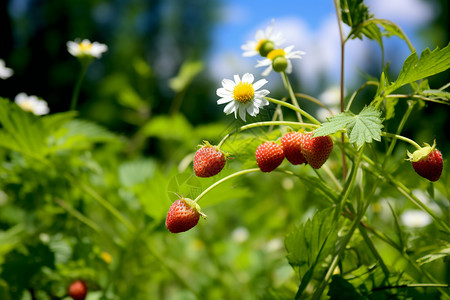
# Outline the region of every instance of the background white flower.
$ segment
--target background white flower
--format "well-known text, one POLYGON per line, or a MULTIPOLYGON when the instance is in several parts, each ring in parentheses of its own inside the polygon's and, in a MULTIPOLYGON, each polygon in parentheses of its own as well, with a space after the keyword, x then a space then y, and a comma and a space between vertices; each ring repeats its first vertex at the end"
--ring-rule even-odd
POLYGON ((243 56, 249 57, 259 55, 259 49, 264 42, 269 41, 273 42, 275 49, 279 47, 284 43, 284 39, 281 33, 273 33, 274 20, 272 20, 271 24, 267 27, 265 31, 262 30, 258 30, 255 35, 255 40, 248 41, 246 44, 241 46, 241 49, 244 50, 243 56))
POLYGON ((222 79, 222 88, 217 89, 216 94, 222 98, 217 101, 218 105, 227 103, 223 111, 227 114, 235 113, 235 117, 237 120, 237 114, 239 113, 240 118, 246 122, 246 112, 252 116, 256 116, 259 112, 259 108, 269 104, 268 100, 264 98, 270 92, 267 90, 257 90, 267 83, 267 80, 262 79, 253 84, 254 76, 249 73, 245 73, 241 81, 239 75, 234 75, 234 81, 227 79, 222 79))
POLYGON ((432 221, 431 217, 426 213, 420 210, 414 209, 408 209, 403 212, 400 217, 402 222, 405 226, 415 228, 424 227, 430 224, 432 221))
POLYGON ((287 66, 285 70, 286 73, 289 74, 292 72, 292 64, 291 59, 301 59, 303 54, 304 56, 306 53, 302 51, 298 50, 297 51, 293 51, 294 46, 292 45, 282 49, 277 49, 270 52, 265 59, 258 61, 256 67, 268 67, 263 71, 262 76, 268 76, 273 69, 273 61, 276 57, 281 55, 285 57, 287 61, 287 66))
POLYGON ((72 55, 76 57, 81 57, 86 56, 91 57, 100 58, 102 54, 108 50, 108 49, 107 45, 96 42, 91 43, 89 40, 85 39, 84 40, 80 42, 79 40, 72 41, 68 41, 67 44, 68 52, 72 55))
POLYGON ((23 110, 31 112, 35 114, 36 115, 44 115, 49 113, 49 108, 47 102, 43 100, 38 99, 38 97, 33 95, 28 96, 27 94, 23 93, 19 93, 15 98, 15 103, 20 106, 23 110))
POLYGON ((4 60, 0 59, 0 78, 2 79, 6 79, 12 76, 13 74, 13 70, 11 68, 7 68, 5 63, 4 60))

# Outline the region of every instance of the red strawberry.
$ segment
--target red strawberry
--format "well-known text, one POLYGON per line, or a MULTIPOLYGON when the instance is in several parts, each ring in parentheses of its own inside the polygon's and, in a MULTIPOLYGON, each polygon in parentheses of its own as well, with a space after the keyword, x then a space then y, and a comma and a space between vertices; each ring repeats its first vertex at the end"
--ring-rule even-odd
POLYGON ((281 164, 285 157, 283 149, 280 145, 274 142, 265 142, 258 147, 255 154, 257 163, 262 172, 270 172, 277 168, 281 164))
POLYGON ((299 132, 288 132, 282 137, 281 142, 282 147, 286 157, 289 162, 295 165, 306 163, 306 161, 302 153, 301 141, 303 137, 303 134, 299 132))
POLYGON ((75 280, 70 284, 68 288, 68 292, 69 296, 73 298, 75 300, 83 300, 86 298, 87 292, 87 287, 84 281, 80 280, 75 280))
POLYGON ((319 169, 326 161, 331 153, 333 148, 333 144, 332 139, 328 136, 311 137, 312 132, 303 134, 302 145, 302 153, 308 164, 310 164, 313 169, 319 169))
POLYGON ((215 146, 210 145, 207 141, 201 148, 196 151, 194 158, 193 165, 196 176, 201 177, 210 177, 215 175, 219 173, 223 168, 225 166, 226 160, 224 153, 222 152, 215 146))
POLYGON ((200 206, 192 200, 188 198, 181 198, 172 203, 167 215, 166 222, 166 227, 173 233, 177 233, 186 231, 194 227, 199 222, 200 215, 205 216, 200 210, 200 206))
POLYGON ((441 152, 435 148, 435 143, 431 146, 425 143, 426 147, 417 150, 412 154, 408 153, 409 159, 412 163, 412 165, 417 174, 431 181, 436 181, 440 178, 443 168, 443 160, 441 152))

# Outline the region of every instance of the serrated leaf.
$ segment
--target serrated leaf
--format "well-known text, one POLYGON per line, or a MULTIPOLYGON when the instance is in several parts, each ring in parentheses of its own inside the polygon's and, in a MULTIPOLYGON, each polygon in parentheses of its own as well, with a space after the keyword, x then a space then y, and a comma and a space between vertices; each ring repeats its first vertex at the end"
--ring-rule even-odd
POLYGON ((312 277, 312 274, 317 274, 326 270, 326 259, 329 255, 333 255, 335 251, 335 244, 338 238, 337 231, 339 227, 331 216, 334 215, 334 208, 327 208, 317 213, 305 223, 301 225, 288 234, 285 240, 285 245, 288 253, 287 258, 289 263, 294 269, 300 278, 301 282, 297 295, 298 297, 307 286, 312 277))
POLYGON ((319 128, 314 131, 314 133, 313 137, 322 136, 333 134, 339 131, 340 130, 345 129, 349 123, 353 122, 354 114, 350 112, 342 112, 332 117, 326 119, 328 120, 322 124, 319 128))
POLYGON ((381 128, 383 128, 381 116, 381 111, 377 110, 371 106, 367 106, 357 115, 347 112, 341 113, 328 119, 327 122, 324 122, 321 127, 314 131, 313 137, 328 135, 343 129, 346 129, 348 133, 350 143, 355 143, 358 149, 365 143, 370 143, 372 140, 381 141, 381 128))
POLYGON ((424 50, 419 59, 416 53, 411 54, 405 61, 398 77, 398 79, 386 88, 386 94, 389 94, 402 86, 413 82, 439 73, 447 70, 450 66, 450 43, 445 48, 441 49, 437 48, 431 52, 428 48, 424 50))

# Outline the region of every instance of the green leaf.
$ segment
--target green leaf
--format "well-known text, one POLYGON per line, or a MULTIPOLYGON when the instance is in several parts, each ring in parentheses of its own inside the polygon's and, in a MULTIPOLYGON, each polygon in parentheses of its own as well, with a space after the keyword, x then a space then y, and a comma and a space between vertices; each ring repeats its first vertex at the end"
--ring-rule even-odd
POLYGON ((334 275, 330 284, 330 287, 328 292, 328 296, 330 296, 330 300, 343 300, 352 299, 356 300, 359 299, 363 299, 363 298, 350 283, 341 276, 339 275, 334 275))
POLYGON ((358 149, 365 143, 370 143, 374 140, 379 141, 381 140, 381 128, 383 128, 381 116, 381 111, 378 110, 371 106, 366 106, 357 116, 350 112, 344 112, 330 118, 319 128, 314 132, 313 137, 322 136, 332 134, 342 129, 346 129, 348 133, 350 143, 355 143, 358 149))
POLYGON ((193 127, 183 115, 179 114, 170 116, 164 115, 157 116, 153 118, 146 124, 145 124, 140 132, 146 136, 153 137, 157 137, 161 139, 168 140, 173 140, 184 141, 190 139, 192 136, 193 127))
MULTIPOLYGON (((340 0, 341 14, 342 21, 353 29, 357 27, 363 22, 369 19, 370 17, 369 11, 367 6, 365 5, 363 0, 340 0)), ((359 38, 361 36, 354 36, 359 38)))
POLYGON ((44 157, 46 150, 46 139, 48 134, 41 118, 29 112, 23 110, 13 102, 9 101, 8 99, 0 98, 0 124, 3 128, 0 132, 0 146, 5 148, 36 157, 44 157))
POLYGON ((386 115, 385 119, 387 120, 392 119, 395 115, 395 107, 397 104, 399 100, 398 98, 386 98, 386 115))
POLYGON ((431 52, 428 48, 424 50, 419 59, 416 53, 411 54, 405 61, 398 77, 398 79, 386 88, 386 94, 389 94, 402 86, 413 82, 439 73, 447 70, 450 66, 450 43, 445 48, 441 49, 437 48, 431 52))
POLYGON ((301 225, 288 234, 285 240, 285 244, 287 251, 287 258, 289 263, 294 269, 302 281, 296 296, 300 296, 313 276, 326 271, 328 264, 326 260, 329 256, 334 254, 335 250, 335 244, 338 237, 337 233, 339 226, 336 226, 336 221, 330 216, 334 215, 334 208, 327 208, 317 213, 305 223, 301 225))
POLYGON ((423 265, 429 263, 438 259, 442 259, 447 257, 450 256, 450 244, 448 244, 447 247, 438 250, 433 251, 433 253, 430 253, 416 260, 419 265, 423 265))
POLYGON ((137 160, 126 162, 120 165, 118 170, 119 174, 119 180, 122 185, 126 187, 132 187, 133 185, 145 182, 148 179, 153 177, 156 168, 156 164, 154 160, 150 159, 137 159, 137 160))
POLYGON ((203 62, 199 61, 187 61, 183 63, 177 76, 169 80, 169 87, 176 92, 180 92, 183 90, 191 83, 195 76, 203 70, 204 66, 203 62))

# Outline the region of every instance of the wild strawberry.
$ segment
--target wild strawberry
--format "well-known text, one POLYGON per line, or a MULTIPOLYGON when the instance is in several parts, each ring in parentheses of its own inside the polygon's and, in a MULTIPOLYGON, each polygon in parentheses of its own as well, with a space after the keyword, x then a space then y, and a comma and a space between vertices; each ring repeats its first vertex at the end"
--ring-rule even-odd
POLYGON ((205 216, 201 211, 199 205, 191 199, 182 197, 174 202, 171 206, 168 212, 166 220, 166 227, 173 233, 177 233, 186 231, 194 227, 198 222, 201 215, 205 216))
POLYGON ((222 152, 215 146, 210 145, 207 141, 201 148, 197 150, 194 157, 193 166, 196 176, 201 177, 210 177, 215 175, 219 173, 223 168, 225 166, 226 160, 224 153, 222 152))
POLYGON ((326 161, 331 153, 333 148, 333 144, 332 139, 328 136, 311 137, 312 132, 303 134, 302 145, 302 153, 307 163, 311 165, 311 167, 315 169, 319 169, 326 161))
POLYGON ((87 293, 87 287, 84 281, 80 280, 75 280, 70 284, 68 288, 68 292, 69 296, 75 300, 85 300, 87 293))
POLYGON ((297 132, 288 132, 282 137, 281 142, 282 147, 286 157, 289 162, 295 165, 306 163, 306 161, 302 153, 302 149, 301 142, 303 135, 303 133, 297 132))
POLYGON ((265 142, 258 147, 255 154, 257 163, 262 172, 270 172, 277 168, 281 164, 285 157, 283 149, 280 145, 274 142, 265 142))
POLYGON ((411 162, 413 167, 417 174, 431 181, 436 181, 440 178, 443 168, 443 160, 441 152, 435 148, 435 141, 432 147, 431 145, 425 143, 425 147, 417 150, 412 154, 408 152, 409 159, 411 162))

